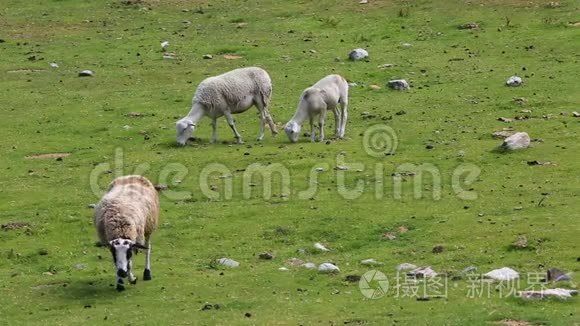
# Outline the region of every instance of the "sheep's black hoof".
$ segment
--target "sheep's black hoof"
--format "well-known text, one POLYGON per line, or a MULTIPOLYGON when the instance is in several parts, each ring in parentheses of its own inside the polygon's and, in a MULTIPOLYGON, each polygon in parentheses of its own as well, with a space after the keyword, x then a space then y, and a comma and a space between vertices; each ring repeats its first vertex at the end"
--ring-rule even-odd
POLYGON ((137 284, 137 278, 136 278, 132 281, 130 281, 130 284, 134 285, 137 284))
POLYGON ((149 269, 145 269, 144 272, 143 276, 143 280, 146 281, 152 280, 151 271, 149 269))
POLYGON ((121 292, 125 290, 125 286, 121 284, 117 284, 116 289, 119 292, 121 292))

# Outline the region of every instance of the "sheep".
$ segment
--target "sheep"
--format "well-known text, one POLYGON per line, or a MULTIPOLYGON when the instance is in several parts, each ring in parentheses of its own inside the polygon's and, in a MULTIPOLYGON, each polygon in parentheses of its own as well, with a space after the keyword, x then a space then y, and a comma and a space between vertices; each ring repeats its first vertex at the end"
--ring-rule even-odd
POLYGON ((132 254, 139 249, 146 250, 145 267, 143 277, 145 281, 152 280, 150 265, 151 244, 150 237, 158 225, 159 213, 159 200, 157 192, 153 185, 147 178, 137 175, 130 175, 117 178, 110 184, 107 191, 95 208, 94 222, 100 242, 104 246, 109 247, 117 270, 117 278, 116 289, 121 292, 125 289, 123 279, 128 277, 130 283, 135 285, 137 280, 132 271, 132 254))
POLYGON ((333 111, 335 119, 335 136, 338 138, 343 138, 345 134, 345 130, 348 116, 347 108, 348 102, 348 84, 342 76, 338 75, 329 75, 320 80, 312 86, 304 90, 300 97, 298 107, 296 112, 290 121, 286 124, 284 128, 291 142, 297 142, 303 121, 308 117, 310 121, 311 133, 311 141, 315 143, 314 117, 319 114, 319 141, 321 142, 325 139, 324 128, 325 117, 327 110, 333 111), (341 110, 339 111, 337 107, 340 103, 341 110))
POLYGON ((270 77, 266 71, 257 67, 247 67, 233 70, 218 76, 210 77, 202 81, 198 86, 192 101, 192 107, 187 116, 176 122, 177 136, 177 143, 184 146, 199 122, 205 115, 212 119, 212 130, 211 143, 215 143, 217 139, 217 118, 225 116, 228 124, 234 133, 237 143, 243 143, 241 136, 237 130, 232 115, 244 112, 255 105, 260 113, 261 125, 258 141, 263 140, 265 123, 269 124, 273 137, 277 134, 276 127, 270 115, 268 108, 271 98, 272 86, 270 77))

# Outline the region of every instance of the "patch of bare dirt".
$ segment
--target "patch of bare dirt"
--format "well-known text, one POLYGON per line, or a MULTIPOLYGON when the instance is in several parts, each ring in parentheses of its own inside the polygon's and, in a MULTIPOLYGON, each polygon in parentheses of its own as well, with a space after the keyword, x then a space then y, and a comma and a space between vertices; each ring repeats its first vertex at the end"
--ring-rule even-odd
POLYGON ((63 158, 68 156, 72 154, 70 153, 66 153, 62 152, 64 153, 53 153, 39 154, 31 155, 24 157, 27 159, 54 159, 63 158))
POLYGON ((509 326, 532 326, 536 325, 523 320, 517 320, 505 319, 503 320, 502 320, 494 322, 494 324, 497 324, 509 326))
POLYGON ((28 223, 24 222, 10 222, 12 223, 8 223, 0 225, 0 227, 1 229, 6 231, 11 230, 28 229, 32 226, 28 223))
POLYGON ((42 69, 16 69, 14 70, 10 70, 6 72, 11 73, 26 73, 43 72, 47 70, 42 69))
POLYGON ((233 60, 242 59, 243 57, 239 55, 231 54, 227 54, 223 55, 223 59, 224 58, 228 60, 233 60))

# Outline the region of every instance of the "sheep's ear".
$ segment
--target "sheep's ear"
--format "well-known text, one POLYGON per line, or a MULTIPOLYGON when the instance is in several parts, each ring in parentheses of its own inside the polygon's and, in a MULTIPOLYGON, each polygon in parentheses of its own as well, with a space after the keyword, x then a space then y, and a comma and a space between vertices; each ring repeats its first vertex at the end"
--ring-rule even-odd
POLYGON ((149 248, 137 242, 131 245, 133 246, 131 247, 136 248, 146 250, 150 249, 149 248))
POLYGON ((109 247, 113 247, 113 244, 115 240, 112 240, 108 242, 109 247))

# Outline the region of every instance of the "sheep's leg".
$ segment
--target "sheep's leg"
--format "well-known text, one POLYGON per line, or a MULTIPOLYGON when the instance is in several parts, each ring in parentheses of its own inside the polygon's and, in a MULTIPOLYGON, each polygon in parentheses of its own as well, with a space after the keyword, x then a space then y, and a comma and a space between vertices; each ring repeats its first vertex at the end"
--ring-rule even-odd
POLYGON ((259 135, 257 139, 258 141, 262 141, 264 137, 265 129, 265 123, 266 118, 264 113, 265 112, 259 109, 260 119, 261 120, 260 129, 259 135))
POLYGON ((212 134, 210 142, 212 143, 212 144, 217 142, 217 118, 212 118, 212 134))
POLYGON ((319 141, 322 142, 324 141, 325 136, 324 132, 324 128, 326 112, 327 112, 326 110, 322 110, 319 117, 319 130, 320 128, 319 135, 319 141))
POLYGON ((132 261, 129 261, 128 264, 129 269, 128 270, 128 277, 129 281, 131 284, 135 284, 137 283, 137 279, 132 272, 132 261))
POLYGON ((342 121, 340 111, 335 107, 333 111, 335 120, 335 137, 338 138, 340 137, 341 119, 342 121))
POLYGON ((314 120, 314 118, 311 114, 309 118, 310 122, 311 138, 311 142, 315 142, 315 133, 314 120))
POLYGON ((151 244, 151 242, 148 238, 145 243, 145 245, 147 248, 145 260, 145 268, 143 276, 143 280, 147 281, 152 279, 150 267, 151 244))
POLYGON ((340 133, 339 137, 342 138, 344 137, 348 115, 347 107, 348 103, 348 101, 345 97, 340 99, 341 113, 341 122, 340 133))
POLYGON ((117 276, 116 281, 116 290, 120 292, 125 290, 124 281, 122 277, 117 276))
POLYGON ((234 120, 232 115, 231 112, 227 111, 224 113, 228 124, 234 133, 236 139, 238 144, 242 144, 244 143, 240 135, 235 126, 234 120))

